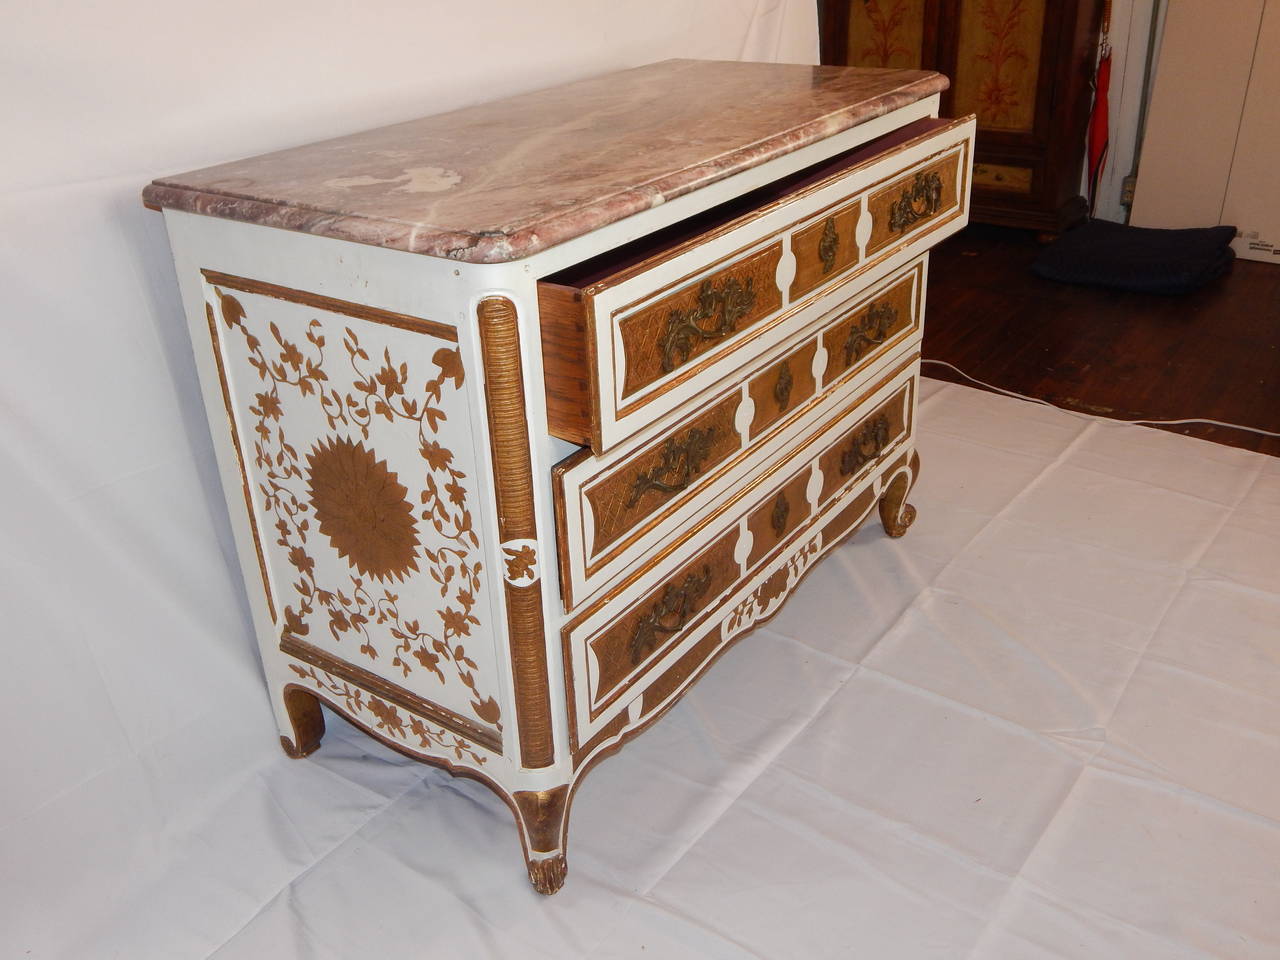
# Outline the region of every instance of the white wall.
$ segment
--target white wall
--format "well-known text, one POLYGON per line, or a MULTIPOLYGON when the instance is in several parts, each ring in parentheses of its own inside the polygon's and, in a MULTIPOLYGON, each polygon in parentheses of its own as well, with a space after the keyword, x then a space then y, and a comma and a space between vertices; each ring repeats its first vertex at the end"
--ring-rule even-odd
POLYGON ((673 56, 817 62, 813 0, 649 0, 642 4, 581 0, 414 0, 229 0, 216 4, 126 0, 96 3, 6 3, 0 51, 0 445, 0 604, 5 669, 0 672, 0 722, 10 741, 0 763, 0 865, 21 886, 4 892, 0 926, 25 946, 66 946, 59 910, 75 909, 82 928, 120 908, 124 880, 162 870, 148 859, 148 836, 169 828, 230 787, 217 779, 218 757, 236 749, 278 752, 259 682, 250 626, 236 573, 161 217, 142 208, 138 191, 155 177, 673 56), (74 876, 47 869, 72 845, 78 850, 74 876), (182 777, 167 780, 178 756, 191 758, 182 777))
POLYGON ((1208 0, 1185 0, 1170 7, 1158 61, 1133 212, 1132 223, 1144 227, 1171 228, 1209 226, 1220 221, 1262 17, 1266 0, 1236 0, 1230 17, 1224 17, 1219 5, 1208 0))

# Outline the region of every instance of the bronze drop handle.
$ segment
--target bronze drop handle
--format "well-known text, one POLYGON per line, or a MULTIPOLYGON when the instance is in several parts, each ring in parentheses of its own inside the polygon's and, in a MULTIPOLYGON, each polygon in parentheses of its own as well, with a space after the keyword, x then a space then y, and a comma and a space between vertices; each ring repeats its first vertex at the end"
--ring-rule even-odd
POLYGON ((890 441, 890 430, 887 417, 881 414, 870 421, 851 438, 847 447, 841 455, 839 469, 842 476, 853 475, 880 456, 890 441))
POLYGON ((891 232, 900 233, 917 223, 937 213, 940 209, 943 189, 941 178, 936 171, 918 172, 909 187, 904 187, 898 200, 894 201, 890 206, 889 227, 891 232))
POLYGON ((689 573, 678 586, 669 583, 665 586, 662 595, 644 617, 637 621, 629 645, 632 663, 637 666, 656 648, 661 638, 681 631, 697 611, 697 604, 710 587, 712 577, 710 566, 705 563, 700 573, 689 573))
POLYGON ((735 332, 738 322, 755 306, 754 278, 749 277, 744 285, 738 278, 729 277, 718 287, 709 279, 703 281, 699 289, 696 306, 688 310, 674 308, 669 311, 666 330, 659 342, 662 358, 661 365, 664 373, 670 373, 689 359, 697 343, 724 338, 735 332), (712 321, 709 326, 702 326, 705 321, 712 321))
POLYGON ((690 429, 683 439, 671 438, 666 439, 659 462, 649 470, 640 472, 633 478, 631 493, 626 503, 627 510, 633 508, 648 491, 655 490, 669 494, 684 490, 694 481, 710 453, 712 443, 716 436, 716 427, 690 429))

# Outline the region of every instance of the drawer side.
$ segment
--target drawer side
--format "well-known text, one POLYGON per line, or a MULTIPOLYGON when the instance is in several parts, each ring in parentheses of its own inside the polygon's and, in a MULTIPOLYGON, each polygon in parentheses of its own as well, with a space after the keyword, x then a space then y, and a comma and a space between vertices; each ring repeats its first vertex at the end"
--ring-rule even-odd
POLYGON ((552 436, 585 446, 591 443, 591 426, 595 419, 592 410, 594 397, 589 385, 588 342, 586 332, 586 308, 581 291, 575 288, 551 283, 539 283, 538 288, 538 302, 543 359, 548 431, 552 436))

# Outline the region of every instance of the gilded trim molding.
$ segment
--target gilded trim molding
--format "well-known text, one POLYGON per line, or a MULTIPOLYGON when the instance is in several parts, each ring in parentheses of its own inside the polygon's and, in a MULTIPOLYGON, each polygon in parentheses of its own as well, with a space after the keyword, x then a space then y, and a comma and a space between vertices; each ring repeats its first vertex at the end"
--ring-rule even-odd
MULTIPOLYGON (((533 503, 532 468, 523 383, 516 305, 506 297, 493 296, 482 299, 477 306, 500 541, 538 541, 533 503)), ((527 768, 548 767, 554 762, 549 685, 540 577, 524 585, 504 582, 521 762, 527 768)))
POLYGON ((502 739, 500 735, 475 724, 445 707, 428 700, 356 665, 335 657, 321 649, 287 633, 281 637, 279 648, 283 653, 356 685, 409 712, 430 720, 449 731, 474 742, 498 754, 502 754, 502 739))
POLYGON ((206 301, 205 306, 213 356, 217 372, 232 444, 239 470, 245 505, 269 614, 273 624, 278 623, 277 611, 268 573, 249 480, 225 368, 219 331, 212 304, 206 301))
POLYGON ((268 297, 347 316, 421 333, 426 333, 451 342, 458 342, 457 327, 435 321, 398 313, 258 280, 231 275, 208 269, 202 269, 201 273, 210 285, 268 297))

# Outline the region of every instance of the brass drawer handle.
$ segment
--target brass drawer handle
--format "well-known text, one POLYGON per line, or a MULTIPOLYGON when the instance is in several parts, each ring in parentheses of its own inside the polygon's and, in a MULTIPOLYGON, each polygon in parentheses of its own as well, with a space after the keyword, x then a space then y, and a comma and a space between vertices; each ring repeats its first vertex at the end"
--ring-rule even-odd
POLYGON ((633 508, 648 491, 655 490, 668 494, 682 491, 692 483, 711 451, 711 446, 716 436, 716 427, 690 429, 683 439, 669 437, 664 444, 660 461, 649 470, 638 473, 632 481, 631 493, 626 504, 627 509, 633 508))
POLYGON ((753 277, 748 278, 745 285, 735 278, 725 279, 722 289, 717 289, 712 280, 704 280, 699 290, 697 305, 688 311, 674 308, 669 311, 666 331, 659 343, 662 356, 662 371, 668 374, 687 361, 697 342, 723 338, 735 332, 738 321, 750 311, 756 302, 753 277), (714 321, 710 327, 700 325, 706 321, 714 321))
POLYGON ((671 584, 666 585, 660 598, 643 618, 636 623, 629 645, 629 650, 633 665, 639 665, 658 645, 660 636, 668 636, 680 632, 696 612, 695 605, 707 591, 711 582, 710 565, 704 565, 700 574, 688 573, 678 587, 671 584))
POLYGON ((889 330, 898 319, 898 311, 891 303, 871 304, 862 319, 852 323, 844 345, 844 364, 847 368, 855 361, 861 359, 867 348, 883 344, 887 338, 889 330))
POLYGON ((779 493, 775 501, 770 520, 772 529, 776 537, 781 538, 786 530, 787 522, 790 510, 790 505, 784 491, 779 493))
POLYGON ((823 267, 822 271, 824 275, 829 274, 834 269, 840 241, 836 227, 834 216, 829 216, 824 222, 823 229, 818 246, 818 253, 823 267))
POLYGON ((777 379, 774 386, 773 395, 778 407, 779 412, 783 412, 788 406, 793 386, 793 377, 789 365, 789 359, 783 361, 778 373, 777 379))
POLYGON ((942 179, 935 170, 927 173, 921 172, 916 174, 911 185, 903 188, 900 198, 890 205, 889 227, 891 232, 902 232, 917 223, 937 213, 941 207, 942 189, 942 179))
POLYGON ((890 429, 887 417, 881 414, 865 425, 851 440, 848 447, 841 455, 839 467, 842 476, 853 475, 880 456, 890 441, 890 429))

